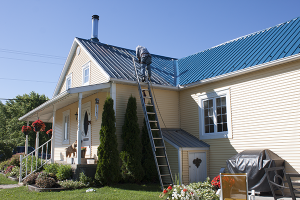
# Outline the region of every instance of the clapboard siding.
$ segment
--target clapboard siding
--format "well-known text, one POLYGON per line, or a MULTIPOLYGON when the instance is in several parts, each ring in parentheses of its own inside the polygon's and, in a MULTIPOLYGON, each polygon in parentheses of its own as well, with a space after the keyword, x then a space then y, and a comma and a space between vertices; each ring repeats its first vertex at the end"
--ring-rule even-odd
POLYGON ((175 184, 175 174, 178 178, 179 177, 178 162, 178 150, 167 142, 165 141, 166 150, 167 152, 167 156, 171 170, 172 176, 174 182, 175 184))
MULTIPOLYGON (((90 62, 90 85, 101 83, 108 82, 108 78, 101 72, 99 68, 90 58, 85 51, 84 51, 82 47, 80 53, 78 56, 75 52, 74 54, 71 63, 70 61, 70 66, 68 70, 67 71, 66 76, 67 76, 72 73, 72 88, 78 87, 82 86, 83 81, 82 72, 82 67, 86 64, 90 62)), ((66 90, 66 80, 64 76, 64 80, 59 93, 60 93, 66 90)))
POLYGON ((299 120, 300 100, 300 62, 297 61, 277 66, 216 82, 203 85, 180 91, 180 116, 181 128, 185 130, 199 138, 198 95, 202 93, 208 93, 218 89, 226 88, 230 90, 230 97, 232 124, 232 138, 226 139, 210 139, 204 141, 210 145, 210 170, 209 175, 211 179, 218 174, 221 167, 226 167, 226 160, 237 153, 247 149, 270 149, 282 158, 286 160, 286 167, 289 172, 300 172, 300 162, 298 158, 300 151, 300 125, 299 120))
MULTIPOLYGON (((54 160, 65 160, 65 149, 73 143, 77 138, 77 126, 78 122, 76 120, 75 114, 78 110, 78 102, 76 102, 56 111, 55 128, 55 153, 54 160), (63 138, 63 112, 69 110, 70 110, 70 135, 69 144, 62 144, 63 138)), ((101 127, 103 107, 107 94, 106 92, 99 92, 86 98, 82 99, 82 104, 89 102, 91 102, 91 153, 90 158, 97 158, 97 149, 100 143, 99 131, 101 127), (98 118, 96 121, 95 112, 95 98, 99 98, 99 105, 98 118)))
MULTIPOLYGON (((137 109, 138 123, 141 130, 143 124, 144 116, 140 99, 138 91, 138 86, 127 85, 117 84, 116 87, 116 114, 117 112, 116 121, 116 128, 118 143, 118 148, 121 152, 123 142, 121 138, 122 131, 122 127, 124 123, 124 119, 128 100, 131 95, 136 98, 137 104, 137 109)), ((177 91, 173 91, 154 89, 155 96, 158 106, 156 104, 157 113, 158 111, 158 107, 163 118, 164 124, 158 112, 159 121, 161 128, 165 128, 165 123, 167 128, 179 128, 179 122, 178 103, 179 105, 178 93, 177 91)))

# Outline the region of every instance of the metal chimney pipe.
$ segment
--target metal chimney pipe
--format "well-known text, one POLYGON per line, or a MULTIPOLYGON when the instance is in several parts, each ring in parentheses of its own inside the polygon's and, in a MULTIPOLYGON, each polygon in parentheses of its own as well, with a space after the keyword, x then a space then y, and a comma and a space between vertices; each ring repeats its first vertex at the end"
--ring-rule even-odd
POLYGON ((92 18, 92 31, 91 40, 97 42, 99 42, 98 35, 98 26, 99 16, 97 15, 93 15, 92 18))

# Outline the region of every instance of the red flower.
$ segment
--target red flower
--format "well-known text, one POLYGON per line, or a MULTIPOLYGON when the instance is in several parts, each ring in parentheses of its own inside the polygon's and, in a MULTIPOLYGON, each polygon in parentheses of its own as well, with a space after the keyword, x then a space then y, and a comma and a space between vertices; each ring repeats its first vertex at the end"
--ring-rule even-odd
POLYGON ((48 134, 52 134, 52 129, 50 129, 45 133, 48 134))
POLYGON ((45 128, 46 126, 43 121, 39 120, 36 120, 36 121, 32 123, 33 128, 34 127, 37 127, 37 131, 45 131, 45 128))
POLYGON ((22 126, 22 132, 24 133, 32 130, 30 126, 22 126))
POLYGON ((183 192, 186 192, 187 190, 188 189, 183 189, 183 192))
POLYGON ((168 192, 165 188, 163 192, 165 194, 168 192))
POLYGON ((171 190, 172 190, 172 186, 171 185, 166 189, 171 190))
POLYGON ((216 187, 217 187, 218 190, 220 187, 220 175, 216 176, 211 182, 211 184, 216 187))

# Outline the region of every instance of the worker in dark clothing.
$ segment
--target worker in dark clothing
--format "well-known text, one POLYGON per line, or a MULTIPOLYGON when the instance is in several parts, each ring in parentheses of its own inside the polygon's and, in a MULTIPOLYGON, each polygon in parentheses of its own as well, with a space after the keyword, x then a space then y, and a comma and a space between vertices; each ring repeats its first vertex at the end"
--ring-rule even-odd
POLYGON ((150 81, 151 75, 151 68, 150 64, 152 63, 152 59, 151 55, 148 51, 147 48, 141 46, 137 46, 136 49, 136 55, 138 59, 138 61, 141 65, 142 81, 145 82, 147 80, 145 70, 146 72, 146 68, 148 72, 148 78, 150 81))

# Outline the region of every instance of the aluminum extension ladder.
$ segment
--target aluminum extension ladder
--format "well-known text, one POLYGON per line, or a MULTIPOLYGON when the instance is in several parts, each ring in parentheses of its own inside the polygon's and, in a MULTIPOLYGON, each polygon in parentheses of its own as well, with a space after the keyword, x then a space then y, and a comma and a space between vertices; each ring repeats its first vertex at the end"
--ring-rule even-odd
POLYGON ((170 167, 167 156, 166 149, 161 129, 159 123, 155 107, 154 100, 152 97, 152 94, 149 80, 147 80, 148 89, 142 89, 140 84, 140 80, 135 63, 134 58, 133 59, 134 67, 137 80, 139 93, 141 101, 145 119, 149 137, 155 162, 162 190, 166 187, 170 185, 173 185, 173 181, 170 167), (153 115, 155 116, 155 120, 149 120, 148 114, 149 115, 153 115), (150 123, 155 123, 157 128, 153 129, 151 128, 150 123), (151 107, 153 108, 153 112, 147 112, 147 107, 151 107), (151 103, 146 103, 146 101, 149 101, 150 99, 151 103))

